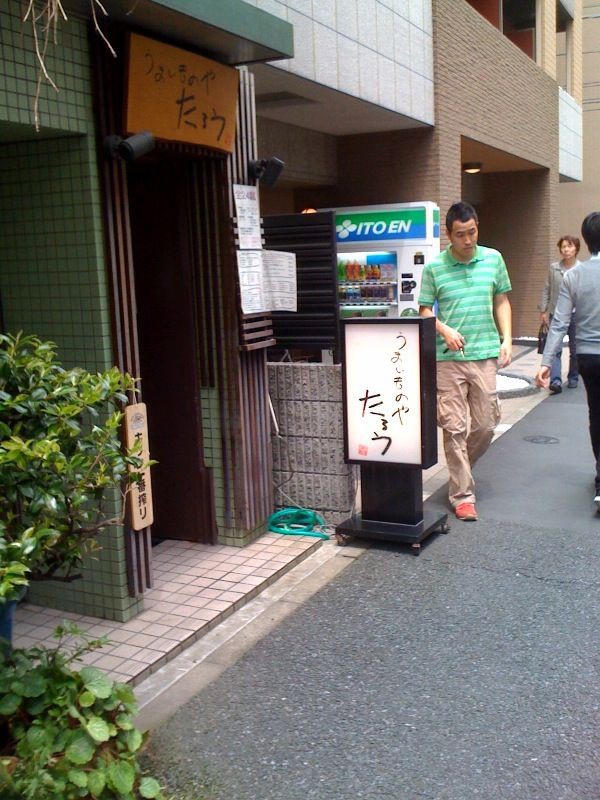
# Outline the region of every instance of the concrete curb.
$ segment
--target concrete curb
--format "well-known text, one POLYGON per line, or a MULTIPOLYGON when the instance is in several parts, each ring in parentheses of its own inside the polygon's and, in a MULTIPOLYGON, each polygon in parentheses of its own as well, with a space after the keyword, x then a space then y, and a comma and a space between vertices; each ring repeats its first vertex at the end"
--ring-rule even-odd
POLYGON ((498 391, 499 399, 508 398, 522 397, 539 393, 540 389, 535 383, 533 379, 521 373, 509 371, 500 370, 498 374, 505 377, 517 379, 525 382, 527 386, 520 388, 507 389, 498 391))

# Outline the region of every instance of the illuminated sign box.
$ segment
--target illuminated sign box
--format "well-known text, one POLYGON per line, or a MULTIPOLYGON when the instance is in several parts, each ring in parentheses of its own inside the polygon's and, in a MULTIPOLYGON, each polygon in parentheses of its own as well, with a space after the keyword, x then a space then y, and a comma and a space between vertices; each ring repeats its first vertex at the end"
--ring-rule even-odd
POLYGON ((343 321, 343 362, 345 458, 350 463, 374 463, 416 466, 425 469, 437 463, 435 344, 435 320, 416 318, 357 318, 343 321))

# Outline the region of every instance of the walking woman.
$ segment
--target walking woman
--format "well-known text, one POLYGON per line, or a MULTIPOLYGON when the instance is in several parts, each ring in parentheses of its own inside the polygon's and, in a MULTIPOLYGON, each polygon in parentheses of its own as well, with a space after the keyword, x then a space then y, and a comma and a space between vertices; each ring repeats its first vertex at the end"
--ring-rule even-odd
MULTIPOLYGON (((577 257, 580 249, 580 240, 576 237, 569 235, 564 235, 557 242, 561 256, 560 260, 551 264, 548 273, 539 305, 540 315, 540 322, 550 325, 555 311, 560 288, 565 275, 568 270, 580 263, 577 257)), ((575 316, 573 312, 567 331, 569 339, 569 369, 567 379, 567 388, 576 388, 578 384, 578 372, 576 356, 576 331, 575 316)), ((554 358, 551 368, 549 390, 551 394, 558 394, 562 392, 561 347, 554 358)))

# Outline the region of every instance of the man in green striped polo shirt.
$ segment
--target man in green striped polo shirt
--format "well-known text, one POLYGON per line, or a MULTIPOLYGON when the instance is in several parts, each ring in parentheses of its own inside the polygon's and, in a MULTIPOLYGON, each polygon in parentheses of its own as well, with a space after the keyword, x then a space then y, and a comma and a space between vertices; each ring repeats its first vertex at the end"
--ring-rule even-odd
POLYGON ((450 242, 447 248, 424 268, 419 299, 421 317, 435 316, 433 308, 436 301, 438 424, 443 430, 444 447, 449 474, 449 498, 457 518, 465 520, 477 520, 475 489, 472 474, 472 465, 488 448, 500 416, 496 384, 497 367, 510 364, 512 353, 511 309, 507 294, 512 288, 502 255, 496 250, 478 245, 478 217, 473 207, 464 201, 451 205, 446 217, 446 232, 450 242))

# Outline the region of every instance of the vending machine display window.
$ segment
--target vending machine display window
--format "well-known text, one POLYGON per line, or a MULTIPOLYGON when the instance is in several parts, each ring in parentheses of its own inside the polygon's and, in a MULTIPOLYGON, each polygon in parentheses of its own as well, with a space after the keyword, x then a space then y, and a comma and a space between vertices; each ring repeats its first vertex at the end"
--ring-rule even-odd
POLYGON ((420 202, 332 209, 335 213, 336 229, 338 297, 341 318, 358 317, 418 317, 418 300, 423 266, 439 253, 439 207, 430 201, 420 202))
POLYGON ((364 252, 339 253, 337 262, 338 284, 338 295, 342 318, 388 316, 390 308, 396 308, 398 299, 397 264, 396 253, 390 251, 364 252))

